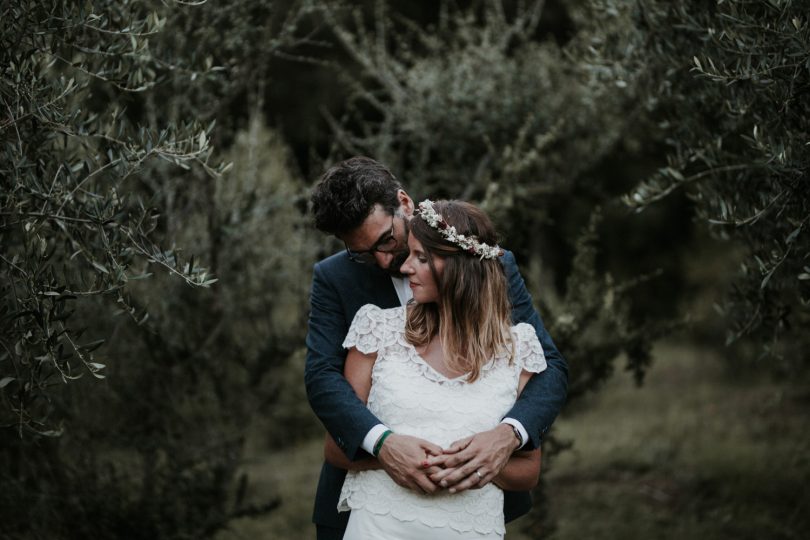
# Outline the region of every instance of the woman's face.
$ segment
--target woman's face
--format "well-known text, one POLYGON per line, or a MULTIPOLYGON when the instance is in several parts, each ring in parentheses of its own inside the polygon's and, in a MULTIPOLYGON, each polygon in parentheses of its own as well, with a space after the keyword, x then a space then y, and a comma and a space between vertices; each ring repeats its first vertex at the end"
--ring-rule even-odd
MULTIPOLYGON (((401 267, 401 273, 408 277, 415 301, 421 304, 433 302, 437 302, 439 298, 439 290, 428 260, 428 256, 421 243, 414 235, 410 234, 408 238, 409 255, 401 267)), ((437 275, 441 276, 444 264, 443 258, 433 255, 433 262, 437 275)))

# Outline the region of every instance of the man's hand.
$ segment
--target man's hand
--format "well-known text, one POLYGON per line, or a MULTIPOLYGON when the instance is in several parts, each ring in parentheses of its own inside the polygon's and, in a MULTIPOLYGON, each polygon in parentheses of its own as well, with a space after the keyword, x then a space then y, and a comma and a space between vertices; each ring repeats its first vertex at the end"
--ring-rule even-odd
POLYGON ((453 493, 483 487, 499 474, 519 445, 510 425, 500 424, 495 428, 455 442, 441 455, 428 458, 427 462, 430 467, 437 466, 443 470, 430 474, 430 480, 453 493))
POLYGON ((422 493, 433 493, 440 489, 438 485, 429 479, 428 472, 437 472, 425 463, 428 458, 442 455, 443 449, 437 445, 416 437, 392 433, 384 442, 378 454, 378 459, 389 476, 400 486, 422 493))

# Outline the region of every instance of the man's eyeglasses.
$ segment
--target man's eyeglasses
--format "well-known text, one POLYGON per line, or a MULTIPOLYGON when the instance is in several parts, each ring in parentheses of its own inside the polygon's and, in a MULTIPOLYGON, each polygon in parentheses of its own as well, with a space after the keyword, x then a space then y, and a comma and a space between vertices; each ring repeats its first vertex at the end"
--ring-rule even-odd
POLYGON ((394 236, 394 220, 395 216, 392 216, 392 222, 391 227, 387 234, 372 246, 370 249, 361 251, 354 251, 348 248, 344 240, 344 245, 350 259, 354 262, 368 264, 376 264, 375 252, 388 253, 392 252, 396 249, 398 244, 397 240, 394 236))

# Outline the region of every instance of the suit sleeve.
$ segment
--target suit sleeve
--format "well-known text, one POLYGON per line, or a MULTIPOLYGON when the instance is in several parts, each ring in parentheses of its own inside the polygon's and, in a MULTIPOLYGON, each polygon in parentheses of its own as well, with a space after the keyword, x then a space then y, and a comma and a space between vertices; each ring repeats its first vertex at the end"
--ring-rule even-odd
POLYGON ((311 294, 311 305, 306 343, 307 351, 305 370, 305 382, 308 400, 313 410, 343 452, 352 460, 368 457, 367 453, 361 449, 362 440, 373 426, 381 423, 358 397, 343 375, 346 352, 341 345, 349 327, 342 309, 338 293, 319 264, 314 267, 311 294))
POLYGON ((526 447, 537 448, 543 436, 549 429, 565 402, 567 393, 568 368, 565 360, 554 344, 541 319, 533 306, 531 297, 516 264, 513 254, 507 251, 504 256, 503 264, 508 282, 510 300, 512 304, 513 324, 526 323, 532 326, 542 346, 548 368, 534 375, 529 381, 515 404, 506 416, 519 421, 527 431, 531 440, 526 447))

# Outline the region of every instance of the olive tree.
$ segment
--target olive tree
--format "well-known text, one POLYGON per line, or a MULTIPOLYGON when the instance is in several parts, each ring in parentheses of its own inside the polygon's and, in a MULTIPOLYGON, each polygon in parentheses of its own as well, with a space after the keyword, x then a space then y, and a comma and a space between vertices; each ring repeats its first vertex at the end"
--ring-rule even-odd
POLYGON ((627 193, 625 204, 641 212, 682 190, 694 203, 698 219, 718 237, 736 245, 742 254, 736 275, 728 276, 729 292, 717 308, 727 321, 727 344, 740 340, 754 344, 760 355, 769 358, 778 371, 793 373, 806 369, 807 324, 810 320, 810 236, 807 231, 810 210, 808 134, 810 130, 810 24, 807 2, 758 0, 747 2, 642 2, 637 24, 649 46, 647 83, 643 93, 658 127, 654 136, 666 143, 668 163, 627 193))
MULTIPOLYGON (((264 64, 271 55, 287 55, 307 39, 309 29, 295 30, 311 10, 306 2, 233 1, 228 9, 206 2, 9 2, 0 7, 0 137, 0 328, 0 416, 2 420, 0 522, 11 537, 93 537, 194 538, 211 536, 236 516, 268 511, 279 504, 274 500, 245 503, 248 478, 240 472, 247 426, 257 412, 266 413, 289 392, 280 392, 273 376, 298 358, 304 305, 302 287, 311 257, 305 233, 283 251, 277 247, 302 231, 301 186, 283 141, 264 127, 256 85, 273 81, 264 64)), ((278 425, 267 437, 277 436, 286 426, 278 425)))
POLYGON ((127 5, 117 2, 58 2, 48 3, 17 1, 4 4, 0 25, 2 76, 0 80, 2 151, 2 179, 0 229, 3 249, 0 258, 2 337, 0 372, 2 426, 15 428, 19 437, 27 431, 50 435, 59 433, 49 416, 52 411, 49 395, 54 384, 62 384, 87 374, 104 378, 104 364, 94 359, 94 351, 104 339, 87 340, 82 323, 73 316, 75 301, 99 295, 113 299, 137 324, 141 316, 126 302, 125 291, 130 283, 148 277, 157 266, 192 285, 210 286, 216 279, 191 260, 180 258, 178 249, 161 246, 153 239, 160 212, 150 201, 129 193, 129 186, 149 162, 160 160, 177 167, 194 167, 215 176, 223 169, 211 161, 210 126, 204 126, 190 116, 178 122, 139 123, 126 109, 126 95, 149 91, 172 69, 199 69, 200 78, 215 76, 213 67, 193 66, 154 48, 155 37, 165 25, 168 9, 155 2, 127 5))

